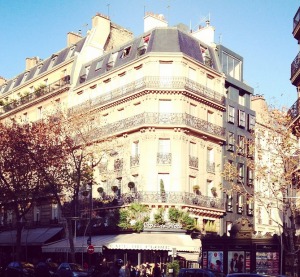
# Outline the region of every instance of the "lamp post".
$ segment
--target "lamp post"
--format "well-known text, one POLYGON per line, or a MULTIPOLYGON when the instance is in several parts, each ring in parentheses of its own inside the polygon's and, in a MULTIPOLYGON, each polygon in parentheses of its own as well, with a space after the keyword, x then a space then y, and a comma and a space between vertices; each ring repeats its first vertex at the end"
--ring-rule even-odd
MULTIPOLYGON (((87 241, 87 245, 92 245, 92 226, 91 222, 92 216, 93 203, 92 202, 92 182, 90 182, 89 185, 89 191, 90 189, 89 198, 89 237, 87 241)), ((91 255, 89 255, 89 268, 91 268, 91 255)))

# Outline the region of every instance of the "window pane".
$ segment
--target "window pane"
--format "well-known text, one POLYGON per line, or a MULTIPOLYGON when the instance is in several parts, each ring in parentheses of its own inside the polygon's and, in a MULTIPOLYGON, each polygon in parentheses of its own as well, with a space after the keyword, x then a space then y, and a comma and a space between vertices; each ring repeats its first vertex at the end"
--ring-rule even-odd
POLYGON ((228 75, 232 77, 234 77, 234 60, 230 57, 228 57, 228 75))
POLYGON ((234 60, 234 78, 238 79, 239 81, 240 79, 240 61, 236 60, 234 60))
POLYGON ((227 73, 227 69, 228 63, 227 65, 228 56, 224 53, 222 53, 222 59, 223 71, 226 75, 227 73))

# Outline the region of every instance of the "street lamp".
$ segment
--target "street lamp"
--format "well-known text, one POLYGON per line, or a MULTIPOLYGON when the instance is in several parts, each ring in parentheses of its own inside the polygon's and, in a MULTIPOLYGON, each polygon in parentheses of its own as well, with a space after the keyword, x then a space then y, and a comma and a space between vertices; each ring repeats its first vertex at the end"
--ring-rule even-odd
MULTIPOLYGON (((87 241, 87 245, 92 245, 92 223, 91 225, 92 213, 93 206, 92 197, 92 183, 91 181, 86 189, 90 191, 89 194, 89 237, 87 241)), ((89 255, 89 269, 91 266, 91 255, 89 255)))

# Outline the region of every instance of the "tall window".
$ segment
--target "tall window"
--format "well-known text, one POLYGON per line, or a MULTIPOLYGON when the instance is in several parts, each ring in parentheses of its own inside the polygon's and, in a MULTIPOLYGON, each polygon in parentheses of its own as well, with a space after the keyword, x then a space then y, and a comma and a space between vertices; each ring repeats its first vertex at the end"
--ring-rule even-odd
POLYGON ((245 106, 245 94, 239 94, 239 104, 245 106))
POLYGON ((233 198, 231 194, 228 194, 227 197, 227 211, 232 212, 233 210, 233 198))
POLYGON ((246 126, 246 116, 244 111, 239 110, 239 127, 241 127, 245 128, 246 126))
POLYGON ((226 232, 227 236, 230 236, 230 232, 232 227, 232 222, 230 221, 226 221, 226 232))
POLYGON ((228 106, 228 122, 233 123, 234 123, 235 114, 235 110, 234 107, 230 106, 228 106))
POLYGON ((248 185, 248 186, 252 187, 253 185, 253 181, 254 177, 253 174, 253 170, 252 169, 248 167, 247 169, 248 171, 248 175, 247 173, 248 177, 248 183, 247 181, 248 185))
POLYGON ((196 80, 196 70, 192 68, 189 67, 189 79, 190 79, 195 82, 196 80))
POLYGON ((39 121, 40 120, 43 118, 42 107, 38 107, 37 111, 37 115, 39 121))
POLYGON ((58 205, 56 204, 52 204, 52 219, 58 219, 58 205))
POLYGON ((139 154, 139 141, 136 141, 132 143, 132 156, 138 156, 139 154))
POLYGON ((172 111, 172 104, 171 100, 159 100, 159 112, 162 113, 171 113, 172 111))
POLYGON ((239 150, 238 148, 238 154, 243 155, 245 154, 245 137, 240 135, 238 137, 239 150))
POLYGON ((213 112, 211 111, 207 111, 207 121, 211 123, 213 123, 213 112))
POLYGON ((209 180, 207 180, 206 185, 207 192, 206 195, 212 197, 213 197, 212 189, 213 187, 213 181, 209 180))
POLYGON ((164 188, 164 191, 168 192, 169 190, 170 192, 170 177, 168 173, 159 173, 158 176, 158 191, 161 192, 164 188))
POLYGON ((191 142, 190 142, 189 146, 189 150, 190 156, 196 157, 197 156, 196 145, 195 143, 191 142))
POLYGON ((247 201, 247 215, 253 215, 253 210, 254 208, 253 201, 249 199, 247 201))
POLYGON ((249 114, 248 117, 248 131, 252 131, 254 129, 255 125, 255 118, 254 116, 249 114))
POLYGON ((229 53, 222 52, 222 64, 223 72, 228 75, 238 80, 241 80, 241 61, 234 57, 228 54, 229 53))
POLYGON ((228 148, 226 148, 230 151, 234 151, 235 139, 234 133, 228 132, 228 148))
POLYGON ((163 154, 170 153, 170 139, 159 139, 158 152, 161 153, 165 153, 163 154))
POLYGON ((124 119, 124 109, 119 109, 118 112, 118 120, 120 120, 124 119))
POLYGON ((193 189, 195 185, 197 185, 196 181, 196 177, 192 176, 189 176, 189 191, 190 193, 194 191, 194 189, 193 189))
POLYGON ((238 178, 238 182, 243 183, 244 183, 244 164, 240 163, 238 165, 238 170, 239 174, 238 178))
POLYGON ((239 194, 237 197, 238 197, 237 202, 238 202, 237 209, 237 213, 241 214, 243 211, 243 195, 239 194))
POLYGON ((134 105, 135 115, 137 115, 141 113, 141 103, 140 102, 135 104, 134 105))
POLYGON ((190 103, 189 108, 189 114, 193 116, 196 116, 196 105, 190 103))

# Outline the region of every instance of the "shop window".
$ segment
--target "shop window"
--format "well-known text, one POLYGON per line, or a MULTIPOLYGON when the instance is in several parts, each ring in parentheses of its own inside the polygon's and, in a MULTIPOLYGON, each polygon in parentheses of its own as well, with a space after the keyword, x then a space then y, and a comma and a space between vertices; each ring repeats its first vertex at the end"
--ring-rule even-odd
POLYGON ((234 123, 235 111, 234 107, 230 106, 228 108, 228 122, 230 123, 234 123))
POLYGON ((246 116, 244 111, 239 110, 239 127, 245 128, 246 126, 246 116))

